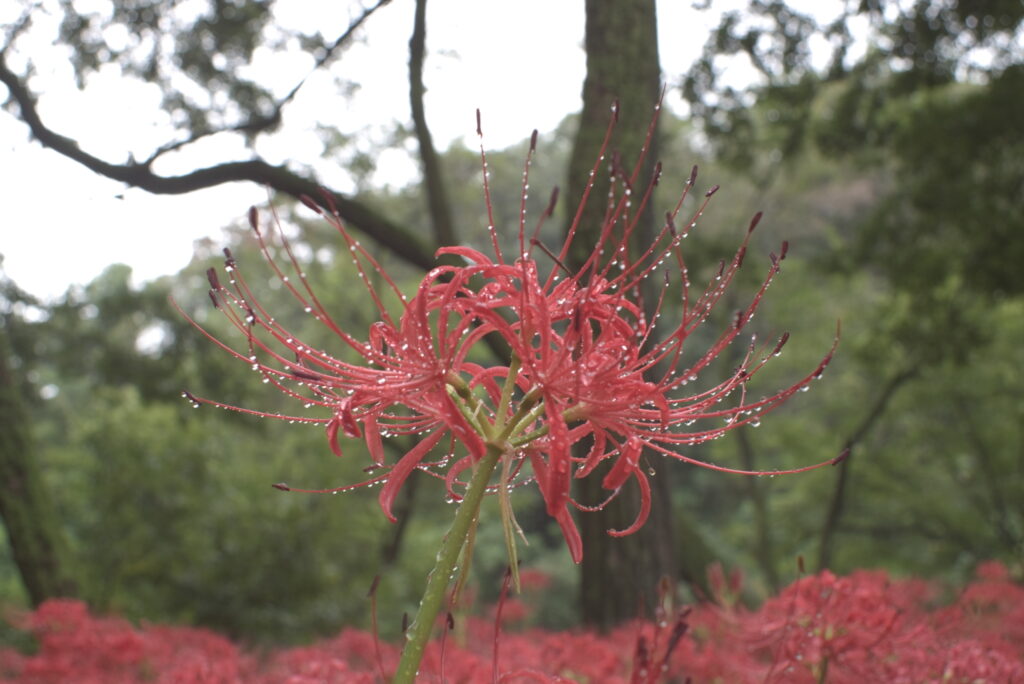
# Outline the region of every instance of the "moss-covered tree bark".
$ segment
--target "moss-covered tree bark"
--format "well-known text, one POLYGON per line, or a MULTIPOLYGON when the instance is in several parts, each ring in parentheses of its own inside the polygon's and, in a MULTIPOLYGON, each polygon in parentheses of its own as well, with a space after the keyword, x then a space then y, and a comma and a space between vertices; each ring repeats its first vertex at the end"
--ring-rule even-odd
POLYGON ((12 553, 31 603, 36 606, 49 598, 75 595, 75 586, 64 563, 62 538, 51 503, 42 485, 33 445, 28 414, 21 396, 22 389, 16 381, 11 368, 11 351, 4 322, 0 319, 0 515, 3 519, 12 553))

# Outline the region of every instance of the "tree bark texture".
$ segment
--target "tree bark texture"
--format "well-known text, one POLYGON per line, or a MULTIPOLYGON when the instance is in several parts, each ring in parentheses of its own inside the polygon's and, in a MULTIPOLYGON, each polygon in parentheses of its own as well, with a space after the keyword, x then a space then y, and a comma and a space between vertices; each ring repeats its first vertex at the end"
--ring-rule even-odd
POLYGON ((32 605, 37 606, 49 598, 75 595, 76 591, 64 562, 64 543, 55 513, 43 487, 32 440, 30 418, 20 395, 21 389, 15 381, 10 364, 11 353, 5 328, 0 327, 0 515, 3 519, 13 557, 32 605))
MULTIPOLYGON (((660 70, 657 43, 655 4, 653 0, 625 0, 614 2, 587 0, 585 45, 587 57, 587 74, 583 89, 583 111, 570 162, 567 197, 572 209, 582 196, 612 113, 612 103, 619 102, 619 119, 606 163, 618 159, 628 175, 640 151, 660 93, 660 70)), ((585 551, 581 567, 580 602, 583 622, 604 629, 641 614, 651 615, 657 598, 658 581, 663 575, 676 576, 666 468, 652 478, 653 508, 647 524, 637 533, 623 538, 610 537, 606 530, 626 528, 634 519, 640 506, 638 489, 630 483, 603 511, 578 516, 585 551)), ((609 176, 604 172, 598 174, 569 258, 570 268, 579 267, 597 240, 607 204, 609 176)), ((600 470, 577 482, 577 499, 588 506, 599 503, 609 495, 601 486, 604 473, 600 470)), ((636 185, 638 195, 650 180, 656 160, 656 144, 653 140, 636 185)), ((648 243, 653 232, 653 212, 649 211, 637 239, 648 243)))

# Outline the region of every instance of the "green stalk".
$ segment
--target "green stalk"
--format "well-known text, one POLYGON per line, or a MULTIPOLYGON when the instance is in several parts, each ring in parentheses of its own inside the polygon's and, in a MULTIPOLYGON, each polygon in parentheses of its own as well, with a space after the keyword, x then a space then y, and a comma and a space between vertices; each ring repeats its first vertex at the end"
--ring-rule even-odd
POLYGON ((406 642, 393 680, 393 684, 413 684, 433 628, 444 601, 446 591, 473 522, 478 515, 484 493, 502 452, 500 448, 489 443, 486 452, 477 465, 462 501, 459 505, 452 525, 442 542, 434 567, 428 576, 427 585, 417 613, 406 634, 406 642))

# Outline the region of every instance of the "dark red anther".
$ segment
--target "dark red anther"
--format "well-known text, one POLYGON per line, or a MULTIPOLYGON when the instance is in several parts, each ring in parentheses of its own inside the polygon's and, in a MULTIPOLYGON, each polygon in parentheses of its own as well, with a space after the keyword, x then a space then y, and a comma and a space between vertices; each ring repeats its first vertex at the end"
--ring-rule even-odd
POLYGON ((482 136, 481 113, 478 107, 476 110, 476 131, 478 136, 482 136))
POLYGON ((182 392, 183 397, 195 404, 200 403, 196 397, 190 392, 184 389, 182 392))
POLYGON ((666 647, 666 652, 662 660, 667 660, 688 630, 689 626, 686 620, 692 610, 688 607, 678 612, 679 613, 666 647))
POLYGON ((283 491, 291 491, 290 486, 285 483, 281 482, 279 483, 275 483, 271 485, 274 488, 283 491))
POLYGON ((373 580, 367 593, 366 597, 373 597, 378 589, 378 586, 381 580, 381 575, 376 575, 373 580))
POLYGON ((698 175, 698 166, 695 164, 692 168, 688 183, 689 187, 694 185, 698 175))
POLYGON ((666 213, 666 227, 669 231, 673 237, 677 237, 678 233, 674 225, 674 221, 672 212, 668 211, 666 213))
POLYGON ((779 256, 779 261, 784 260, 788 252, 789 246, 788 241, 783 241, 781 247, 781 252, 779 256))
POLYGON ((724 272, 725 265, 725 261, 724 260, 720 260, 716 276, 716 279, 720 279, 724 272))
POLYGON ((558 200, 559 196, 559 187, 555 186, 552 191, 549 201, 548 205, 544 213, 547 216, 552 216, 558 200))
POLYGON ((537 143, 538 135, 538 130, 534 129, 531 134, 530 147, 529 149, 531 153, 535 151, 537 143))
POLYGON ((716 185, 712 186, 705 194, 705 198, 709 198, 716 192, 717 192, 720 187, 720 186, 716 184, 716 185))
POLYGON ((759 210, 752 218, 748 228, 748 234, 752 233, 759 223, 764 213, 759 210))
POLYGON ((318 214, 322 212, 321 207, 309 196, 305 194, 301 194, 299 197, 300 201, 306 206, 318 214))
POLYGON ((736 312, 734 320, 734 329, 739 329, 743 327, 745 320, 744 311, 741 310, 736 312))
MULTIPOLYGON (((583 324, 582 319, 583 314, 579 307, 574 307, 572 313, 572 317, 571 330, 579 337, 583 336, 582 335, 583 324)), ((579 349, 579 348, 582 343, 582 339, 577 339, 576 344, 576 348, 574 351, 574 358, 579 349)))
POLYGON ((836 466, 846 460, 850 455, 851 451, 851 447, 846 447, 839 455, 831 461, 831 466, 836 466))
POLYGON ((801 574, 805 574, 805 566, 804 559, 803 555, 798 555, 797 560, 798 570, 801 574))
POLYGON ((236 261, 231 250, 227 247, 223 248, 223 252, 225 256, 225 266, 229 268, 234 268, 236 265, 236 261))
POLYGON ((324 379, 321 375, 299 369, 292 369, 291 375, 297 379, 308 380, 316 382, 322 381, 324 379))
POLYGON ((790 335, 788 332, 784 332, 780 338, 772 353, 773 356, 779 354, 784 346, 788 340, 790 335))
POLYGON ((209 268, 206 272, 207 277, 211 287, 213 290, 217 290, 221 289, 220 283, 216 272, 214 268, 209 268))
POLYGON ((208 294, 210 299, 214 307, 220 309, 220 303, 214 291, 209 289, 208 294))
POLYGON ((248 212, 248 218, 250 225, 255 232, 259 233, 259 217, 257 208, 255 206, 251 206, 248 212))
POLYGON ((539 247, 547 256, 553 260, 555 264, 568 274, 572 273, 558 258, 558 257, 537 238, 531 238, 530 242, 531 246, 539 247))

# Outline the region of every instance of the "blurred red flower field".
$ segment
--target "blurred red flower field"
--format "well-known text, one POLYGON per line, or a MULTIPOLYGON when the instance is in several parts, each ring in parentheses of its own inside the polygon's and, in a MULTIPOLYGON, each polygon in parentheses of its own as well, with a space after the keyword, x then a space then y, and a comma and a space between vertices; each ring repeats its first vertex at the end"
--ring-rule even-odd
MULTIPOLYGON (((938 603, 936 588, 921 580, 893 580, 881 571, 858 571, 840 578, 827 571, 799 579, 753 612, 725 601, 697 605, 650 621, 637 621, 603 635, 585 631, 515 630, 515 624, 529 609, 514 598, 502 605, 503 627, 496 639, 494 617, 471 617, 428 649, 419 681, 461 683, 493 681, 513 683, 540 682, 614 683, 698 682, 1024 682, 1024 587, 1012 581, 1004 565, 988 562, 952 602, 938 603)), ((82 602, 56 599, 12 621, 33 634, 39 645, 34 655, 0 650, 0 682, 70 682, 127 684, 137 682, 258 683, 376 683, 395 668, 399 653, 397 645, 377 642, 371 633, 347 628, 333 638, 308 646, 282 649, 257 655, 208 630, 145 624, 136 626, 121 618, 93 616, 82 602)))

